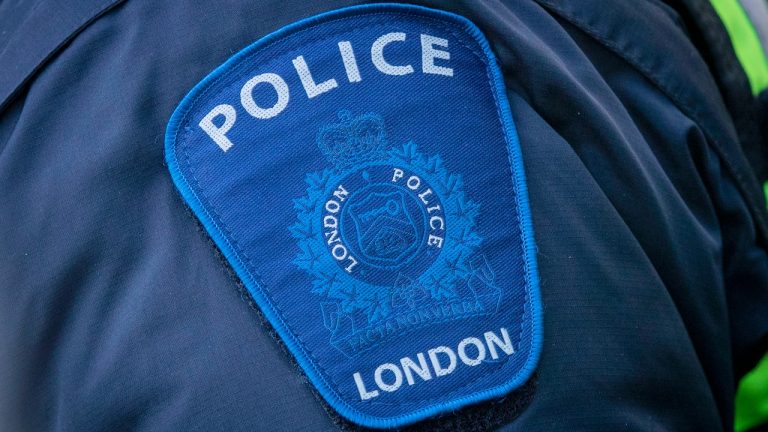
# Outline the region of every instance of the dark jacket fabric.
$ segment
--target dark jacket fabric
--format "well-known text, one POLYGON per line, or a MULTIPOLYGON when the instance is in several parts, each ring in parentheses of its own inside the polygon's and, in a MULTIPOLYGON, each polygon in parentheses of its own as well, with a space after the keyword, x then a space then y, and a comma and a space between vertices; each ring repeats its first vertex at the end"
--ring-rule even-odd
MULTIPOLYGON (((173 109, 196 83, 230 56, 261 37, 297 20, 356 2, 283 0, 200 2, 97 1, 66 2, 0 1, 0 430, 272 431, 356 429, 322 401, 270 328, 174 188, 163 158, 164 131, 173 109)), ((544 348, 537 373, 528 385, 509 396, 414 425, 414 429, 445 430, 574 431, 732 430, 735 383, 768 347, 768 260, 765 202, 717 83, 678 11, 658 1, 434 1, 419 3, 463 15, 481 27, 499 60, 522 147, 535 230, 544 312, 544 348)))

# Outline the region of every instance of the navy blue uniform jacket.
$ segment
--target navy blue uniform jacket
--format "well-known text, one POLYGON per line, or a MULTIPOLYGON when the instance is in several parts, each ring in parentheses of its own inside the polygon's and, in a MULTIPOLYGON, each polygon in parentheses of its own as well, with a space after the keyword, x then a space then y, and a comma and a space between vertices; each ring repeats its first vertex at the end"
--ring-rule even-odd
MULTIPOLYGON (((170 115, 183 96, 212 69, 261 36, 307 16, 354 3, 350 1, 233 0, 211 3, 88 0, 65 2, 7 0, 0 3, 0 430, 186 430, 333 430, 353 427, 325 405, 271 331, 174 188, 163 161, 163 135, 170 115)), ((764 203, 715 82, 676 11, 658 1, 425 1, 421 4, 453 11, 475 22, 488 37, 500 62, 521 141, 537 241, 544 312, 544 347, 537 374, 526 387, 506 398, 474 406, 415 426, 433 429, 556 431, 589 430, 731 430, 735 382, 765 350, 768 331, 768 262, 764 203)))

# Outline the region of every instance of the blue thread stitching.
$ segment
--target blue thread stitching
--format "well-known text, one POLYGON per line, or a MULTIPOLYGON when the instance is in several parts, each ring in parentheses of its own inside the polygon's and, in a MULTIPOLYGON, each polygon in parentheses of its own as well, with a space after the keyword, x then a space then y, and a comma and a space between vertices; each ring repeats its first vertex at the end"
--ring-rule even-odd
MULTIPOLYGON (((463 41, 461 41, 459 42, 471 51, 476 55, 477 55, 477 51, 463 43, 463 41)), ((478 55, 478 56, 485 65, 488 66, 487 62, 483 58, 478 55)), ((279 311, 280 310, 275 304, 270 305, 279 311)), ((294 334, 293 336, 300 340, 301 340, 301 338, 294 334)), ((495 93, 494 95, 493 95, 496 100, 497 104, 498 104, 498 100, 496 97, 495 93)), ((454 33, 450 28, 449 31, 455 35, 455 31, 454 33)), ((255 276, 259 279, 261 278, 257 275, 255 276)), ((238 247, 235 249, 240 250, 242 250, 238 247)), ((451 394, 456 392, 457 391, 452 391, 451 394)), ((507 148, 508 153, 509 155, 509 148, 507 148)), ((497 106, 497 112, 499 112, 498 109, 498 105, 497 106)), ((507 137, 505 135, 505 140, 507 140, 507 137)), ((247 254, 242 253, 246 256, 247 259, 247 254)), ((509 145, 509 142, 507 141, 507 145, 509 145)), ((253 276, 253 273, 252 272, 248 272, 251 273, 253 276)), ((440 26, 444 28, 446 27, 442 26, 440 26)), ((521 232, 522 234, 522 230, 521 228, 521 232)), ((226 230, 227 232, 229 231, 227 230, 226 230)), ((250 259, 247 260, 250 261, 250 259)), ((287 324, 286 327, 288 327, 287 324)), ((335 381, 334 384, 336 384, 335 381)), ((429 20, 432 21, 434 20, 429 20)), ((191 165, 190 168, 191 170, 191 165)), ((316 366, 318 365, 313 365, 316 366)))
MULTIPOLYGON (((325 384, 326 388, 318 386, 318 390, 332 403, 339 403, 344 409, 338 409, 340 413, 361 424, 374 427, 392 427, 414 422, 449 409, 455 409, 465 405, 501 395, 523 383, 533 371, 540 355, 542 331, 538 273, 535 258, 535 246, 521 153, 508 101, 498 96, 504 93, 504 83, 497 65, 493 65, 496 59, 480 30, 466 18, 450 13, 416 6, 375 4, 340 9, 303 20, 281 29, 252 44, 246 50, 262 49, 276 42, 278 38, 287 34, 296 34, 335 16, 345 17, 353 13, 393 9, 379 14, 406 12, 418 12, 421 18, 436 21, 425 14, 433 14, 459 25, 482 47, 488 61, 479 57, 486 66, 486 75, 490 69, 492 89, 498 112, 502 114, 502 122, 510 162, 515 169, 512 176, 519 213, 518 221, 523 241, 525 278, 529 288, 526 292, 528 299, 526 303, 533 315, 531 330, 532 340, 528 360, 512 381, 440 405, 422 408, 416 411, 395 417, 383 418, 359 413, 340 397, 328 397, 324 390, 332 390, 323 376, 308 374, 310 378, 325 384)), ((204 225, 220 229, 208 210, 202 206, 200 199, 180 170, 174 144, 182 121, 191 108, 190 97, 185 97, 169 122, 166 134, 166 158, 174 181, 189 205, 201 218, 204 225)), ((235 67, 246 58, 256 55, 257 51, 246 55, 241 50, 241 55, 235 55, 193 88, 189 94, 200 98, 210 89, 210 85, 220 80, 222 71, 235 67)), ((239 256, 226 253, 233 249, 232 244, 221 231, 209 230, 209 233, 222 248, 225 255, 234 260, 233 266, 238 273, 242 273, 259 283, 260 277, 255 277, 244 265, 239 256)), ((264 311, 268 318, 283 325, 285 329, 275 326, 279 333, 289 332, 288 336, 301 340, 297 335, 293 334, 280 316, 270 316, 270 312, 279 309, 262 293, 252 291, 253 295, 262 294, 261 299, 269 309, 264 311)), ((294 340, 284 336, 287 345, 294 351, 307 353, 303 346, 294 346, 294 340)), ((296 358, 305 370, 317 373, 318 367, 314 364, 306 365, 302 358, 296 358)))
MULTIPOLYGON (((433 325, 439 323, 443 323, 454 320, 459 319, 465 319, 469 317, 467 316, 460 318, 455 318, 451 317, 435 320, 425 325, 433 325)), ((398 336, 402 336, 414 331, 420 330, 424 326, 416 326, 398 333, 398 336)), ((335 184, 331 184, 329 182, 324 193, 325 195, 329 195, 335 187, 335 184)), ((413 147, 417 149, 416 152, 421 157, 426 157, 425 154, 418 150, 418 146, 411 141, 409 144, 415 146, 413 147)), ((370 345, 358 352, 373 348, 375 346, 379 345, 382 341, 370 345)), ((475 203, 471 200, 464 201, 465 197, 464 196, 463 187, 462 189, 462 202, 469 203, 475 203)), ((443 202, 444 210, 447 211, 447 209, 450 204, 447 202, 443 202)), ((436 157, 441 160, 439 153, 431 156, 436 157)), ((335 267, 336 264, 329 256, 328 258, 335 267)), ((422 167, 415 167, 417 168, 411 167, 417 170, 421 170, 425 168, 422 167)), ((312 223, 319 225, 321 223, 316 220, 312 223)), ((394 156, 396 158, 400 158, 404 163, 408 163, 400 157, 394 156)), ((421 401, 427 401, 432 399, 421 399, 421 401)), ((369 403, 374 404, 374 401, 366 401, 369 403)), ((424 172, 422 172, 422 178, 425 178, 424 172)), ((461 175, 457 174, 455 175, 459 178, 461 178, 461 175)), ((460 230, 465 228, 459 225, 460 230)), ((493 314, 498 313, 494 309, 493 314)), ((413 163, 418 165, 418 162, 413 162, 413 163)), ((443 169, 447 175, 447 170, 443 169)), ((394 148, 390 151, 390 155, 392 150, 396 150, 394 148)), ((379 27, 378 25, 371 27, 379 27)), ((473 219, 473 226, 474 224, 474 216, 473 219)), ((334 381, 334 384, 339 384, 334 381)), ((474 228, 471 230, 476 231, 474 228)), ((358 167, 359 170, 362 167, 358 167)), ((476 314, 471 316, 477 316, 476 314)), ((478 206, 480 204, 475 204, 478 206)))

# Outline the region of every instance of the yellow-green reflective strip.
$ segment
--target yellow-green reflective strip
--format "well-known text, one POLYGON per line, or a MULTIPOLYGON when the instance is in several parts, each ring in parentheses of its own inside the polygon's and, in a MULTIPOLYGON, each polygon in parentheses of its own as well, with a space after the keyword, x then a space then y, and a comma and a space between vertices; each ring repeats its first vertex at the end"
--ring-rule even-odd
POLYGON ((766 198, 766 202, 768 202, 768 181, 764 183, 763 188, 764 194, 766 198))
MULTIPOLYGON (((735 432, 743 432, 749 429, 762 424, 768 424, 768 353, 753 371, 744 376, 739 385, 736 397, 735 422, 735 432)), ((768 201, 768 181, 763 184, 763 190, 766 197, 766 201, 768 201)))
POLYGON ((744 377, 740 383, 736 397, 735 430, 741 432, 762 424, 768 423, 768 355, 766 355, 755 369, 744 377))
POLYGON ((749 80, 752 92, 755 95, 768 88, 768 59, 763 51, 759 37, 748 16, 740 4, 738 0, 709 0, 722 21, 729 35, 737 57, 749 80))

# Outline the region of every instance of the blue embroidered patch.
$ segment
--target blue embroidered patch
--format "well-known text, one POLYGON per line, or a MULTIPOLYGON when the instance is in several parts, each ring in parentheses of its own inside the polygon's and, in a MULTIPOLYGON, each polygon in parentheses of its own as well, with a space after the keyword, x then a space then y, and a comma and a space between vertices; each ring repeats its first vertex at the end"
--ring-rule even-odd
POLYGON ((175 184, 315 386, 335 410, 352 421, 368 427, 396 427, 510 392, 524 383, 536 367, 541 343, 541 315, 533 237, 520 149, 498 66, 485 38, 471 22, 453 14, 407 5, 370 5, 343 9, 310 18, 275 32, 241 51, 199 83, 185 98, 172 116, 166 134, 166 158, 175 184))

